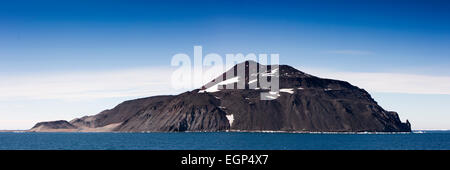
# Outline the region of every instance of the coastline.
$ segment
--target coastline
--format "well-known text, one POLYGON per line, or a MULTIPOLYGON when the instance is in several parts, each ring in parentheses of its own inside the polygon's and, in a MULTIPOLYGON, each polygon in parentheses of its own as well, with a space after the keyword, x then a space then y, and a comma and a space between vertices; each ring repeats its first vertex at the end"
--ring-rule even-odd
POLYGON ((143 131, 139 132, 127 131, 75 131, 40 131, 20 130, 0 130, 0 133, 277 133, 300 134, 410 134, 433 133, 446 132, 450 133, 450 130, 413 130, 410 132, 373 132, 369 131, 355 132, 324 132, 302 131, 275 131, 265 130, 257 131, 251 130, 253 131, 247 130, 237 130, 215 131, 194 131, 174 132, 152 131, 143 131))

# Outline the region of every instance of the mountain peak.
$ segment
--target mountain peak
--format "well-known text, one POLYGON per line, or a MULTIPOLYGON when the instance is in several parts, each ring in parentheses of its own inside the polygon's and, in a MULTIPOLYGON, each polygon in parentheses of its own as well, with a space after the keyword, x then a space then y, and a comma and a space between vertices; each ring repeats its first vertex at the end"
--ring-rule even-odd
POLYGON ((235 65, 230 69, 201 87, 199 91, 200 93, 207 92, 218 92, 222 90, 241 90, 248 89, 259 90, 263 89, 260 83, 261 79, 267 79, 267 81, 272 81, 272 79, 279 82, 279 88, 315 88, 326 89, 357 88, 344 81, 327 79, 323 79, 303 72, 288 65, 263 65, 252 60, 248 60, 235 65))

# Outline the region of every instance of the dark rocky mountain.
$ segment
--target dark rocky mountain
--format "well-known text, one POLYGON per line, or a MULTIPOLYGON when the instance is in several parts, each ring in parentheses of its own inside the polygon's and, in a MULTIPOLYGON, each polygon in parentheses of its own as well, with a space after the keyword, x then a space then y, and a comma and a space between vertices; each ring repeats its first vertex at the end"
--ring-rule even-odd
POLYGON ((70 128, 79 131, 115 131, 138 132, 146 131, 155 132, 211 131, 292 131, 315 132, 411 132, 410 122, 402 123, 397 113, 385 110, 364 90, 343 81, 319 78, 302 72, 287 65, 280 65, 271 72, 256 73, 265 66, 252 61, 246 61, 235 66, 223 74, 224 82, 217 79, 212 81, 201 88, 186 92, 178 95, 162 96, 156 96, 127 101, 123 102, 112 109, 103 111, 96 115, 78 118, 68 122, 42 122, 33 127, 34 131, 49 131, 48 129, 70 128), (261 76, 270 80, 278 78, 280 91, 270 93, 266 96, 274 100, 261 100, 261 93, 270 91, 261 87, 261 83, 256 79, 261 76), (236 75, 239 68, 245 69, 245 75, 236 75), (239 83, 244 83, 246 89, 237 89, 239 83), (225 84, 232 84, 232 88, 226 89, 225 84), (44 125, 49 128, 35 128, 44 125))

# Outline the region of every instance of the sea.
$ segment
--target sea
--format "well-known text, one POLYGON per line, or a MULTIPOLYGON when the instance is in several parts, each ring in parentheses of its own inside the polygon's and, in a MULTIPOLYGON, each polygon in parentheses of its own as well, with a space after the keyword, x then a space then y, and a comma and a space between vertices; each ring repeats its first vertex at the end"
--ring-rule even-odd
POLYGON ((287 133, 247 132, 194 132, 172 133, 60 133, 44 133, 22 132, 0 132, 0 150, 450 150, 450 131, 416 131, 412 133, 287 133))

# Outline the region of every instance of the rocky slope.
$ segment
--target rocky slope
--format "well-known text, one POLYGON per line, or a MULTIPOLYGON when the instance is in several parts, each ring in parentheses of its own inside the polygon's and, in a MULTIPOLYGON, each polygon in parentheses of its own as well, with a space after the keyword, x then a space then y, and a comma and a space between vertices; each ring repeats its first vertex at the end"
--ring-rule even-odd
POLYGON ((75 126, 64 120, 60 120, 56 121, 42 122, 36 124, 36 125, 29 130, 30 131, 34 132, 47 131, 55 132, 60 131, 58 132, 73 131, 77 131, 78 128, 75 126))
POLYGON ((35 131, 54 131, 58 129, 77 129, 77 131, 113 131, 140 132, 144 131, 159 132, 206 131, 287 131, 322 132, 411 132, 410 122, 402 123, 399 118, 397 113, 384 110, 371 97, 369 93, 344 81, 324 79, 307 74, 286 65, 281 65, 272 72, 264 72, 256 74, 250 74, 261 69, 264 66, 252 61, 247 61, 236 66, 223 74, 224 81, 212 81, 199 89, 172 96, 157 96, 127 101, 123 102, 112 109, 103 111, 96 115, 77 118, 69 122, 47 122, 39 123, 30 130, 35 131), (279 78, 280 93, 271 93, 274 100, 260 100, 262 92, 267 92, 256 78, 261 76, 270 79, 279 78), (246 75, 240 77, 236 74, 238 68, 245 68, 246 75), (232 83, 235 88, 221 89, 220 86, 232 83), (237 84, 243 82, 246 89, 237 89, 237 84), (257 67, 248 67, 255 64, 257 67))

